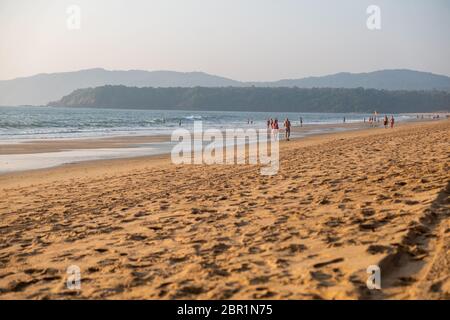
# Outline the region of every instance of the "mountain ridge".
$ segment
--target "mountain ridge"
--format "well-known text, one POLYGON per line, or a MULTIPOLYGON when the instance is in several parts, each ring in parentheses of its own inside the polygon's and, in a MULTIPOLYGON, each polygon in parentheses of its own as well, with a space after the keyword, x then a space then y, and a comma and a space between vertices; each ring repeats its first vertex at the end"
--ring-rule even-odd
POLYGON ((189 72, 182 72, 163 70, 148 71, 135 69, 129 70, 108 70, 101 68, 93 68, 84 70, 54 73, 42 73, 27 77, 21 77, 9 80, 0 80, 0 105, 44 105, 51 101, 55 101, 69 94, 75 90, 79 89, 109 85, 120 85, 142 87, 245 87, 253 86, 263 87, 336 88, 356 88, 360 87, 369 89, 390 90, 435 90, 450 91, 450 77, 433 73, 403 69, 391 69, 360 73, 341 72, 329 75, 308 77, 296 79, 283 79, 275 81, 249 82, 239 81, 199 71, 189 72))
POLYGON ((225 111, 264 111, 269 112, 274 110, 286 112, 371 112, 375 110, 385 113, 427 112, 450 111, 450 93, 442 91, 395 91, 359 88, 336 88, 242 87, 224 87, 218 88, 204 87, 185 88, 181 87, 173 88, 133 87, 108 85, 99 87, 76 90, 58 101, 49 103, 48 106, 63 107, 91 107, 98 108, 186 110, 225 111))

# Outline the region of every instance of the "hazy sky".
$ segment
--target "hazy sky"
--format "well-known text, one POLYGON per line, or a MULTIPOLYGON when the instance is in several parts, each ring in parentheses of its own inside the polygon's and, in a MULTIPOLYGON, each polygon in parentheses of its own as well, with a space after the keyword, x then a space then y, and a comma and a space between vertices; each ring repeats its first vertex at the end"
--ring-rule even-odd
POLYGON ((273 80, 334 73, 343 71, 362 72, 380 69, 405 68, 450 75, 450 0, 444 0, 210 0, 6 0, 0 0, 0 79, 8 79, 44 72, 59 72, 99 67, 124 70, 133 69, 189 71, 201 71, 241 80, 273 80), (367 16, 366 9, 373 3, 381 8, 381 30, 369 30, 366 25, 367 16), (65 11, 69 5, 78 5, 81 10, 80 30, 68 30, 66 23, 69 16, 65 11))

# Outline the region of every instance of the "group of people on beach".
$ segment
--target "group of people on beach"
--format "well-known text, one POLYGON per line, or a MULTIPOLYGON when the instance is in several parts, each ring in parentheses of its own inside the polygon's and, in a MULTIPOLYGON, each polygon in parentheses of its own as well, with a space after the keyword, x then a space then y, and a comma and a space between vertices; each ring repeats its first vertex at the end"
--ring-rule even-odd
MULTIPOLYGON (((280 128, 279 122, 277 118, 273 119, 274 118, 269 118, 266 123, 267 125, 267 129, 271 131, 272 138, 278 137, 278 135, 280 128)), ((290 140, 291 128, 291 124, 290 119, 286 118, 283 125, 285 132, 285 138, 288 142, 290 140)), ((393 115, 389 119, 386 114, 383 119, 383 124, 385 128, 393 128, 395 123, 395 119, 393 115)), ((368 123, 373 126, 382 120, 376 115, 368 117, 368 123)), ((303 125, 303 118, 299 117, 299 122, 301 128, 303 125)), ((247 124, 251 124, 254 122, 248 118, 247 124)), ((346 123, 346 118, 344 117, 342 122, 346 123)), ((364 123, 366 123, 366 118, 364 118, 364 123)))
MULTIPOLYGON (((279 125, 278 120, 276 117, 275 119, 269 118, 271 119, 267 119, 267 129, 270 130, 271 130, 272 136, 274 138, 278 136, 279 130, 279 125)), ((288 142, 290 140, 291 124, 290 120, 287 118, 286 118, 283 124, 285 131, 285 138, 288 142)))
POLYGON ((387 116, 386 114, 384 117, 383 123, 385 128, 387 128, 390 122, 390 127, 393 128, 394 126, 395 120, 393 116, 392 115, 389 122, 389 120, 387 116))
MULTIPOLYGON (((383 119, 383 124, 385 128, 388 128, 390 125, 390 128, 393 128, 395 123, 395 118, 392 116, 391 116, 390 120, 386 114, 383 119)), ((372 126, 376 125, 375 124, 380 122, 380 118, 376 116, 370 116, 368 119, 368 123, 372 126)), ((364 118, 364 123, 366 122, 366 118, 364 118)))

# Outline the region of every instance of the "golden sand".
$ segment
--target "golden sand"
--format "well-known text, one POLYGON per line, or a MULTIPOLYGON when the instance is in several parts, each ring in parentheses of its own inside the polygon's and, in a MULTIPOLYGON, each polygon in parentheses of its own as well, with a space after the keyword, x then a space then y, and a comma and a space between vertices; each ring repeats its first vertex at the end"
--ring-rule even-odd
POLYGON ((392 130, 379 128, 311 137, 280 144, 280 172, 274 176, 261 176, 257 166, 244 165, 236 166, 172 165, 167 156, 122 160, 99 161, 0 176, 0 299, 33 298, 192 299, 303 299, 430 298, 450 299, 450 208, 449 195, 450 121, 428 123, 403 125, 392 130), (379 265, 381 269, 382 290, 369 290, 366 286, 368 265, 379 265), (81 291, 66 288, 67 269, 72 264, 81 268, 81 291))

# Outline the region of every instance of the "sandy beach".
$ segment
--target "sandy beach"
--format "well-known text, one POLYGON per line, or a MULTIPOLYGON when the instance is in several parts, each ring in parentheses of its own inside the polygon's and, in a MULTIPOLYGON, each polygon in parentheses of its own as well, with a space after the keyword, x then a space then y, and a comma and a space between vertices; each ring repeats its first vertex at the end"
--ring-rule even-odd
MULTIPOLYGON (((167 155, 86 162, 45 169, 0 175, 0 299, 324 299, 450 299, 450 120, 430 122, 404 123, 393 129, 371 128, 308 137, 280 143, 280 170, 276 176, 261 176, 257 165, 173 165, 167 155), (382 290, 368 290, 366 268, 371 265, 380 265, 382 290), (77 265, 81 271, 81 290, 71 290, 66 287, 67 267, 77 265)), ((45 152, 68 147, 50 143, 45 152)), ((22 152, 12 145, 5 153, 12 154, 22 152)), ((125 142, 117 138, 113 143, 122 146, 125 142)))

